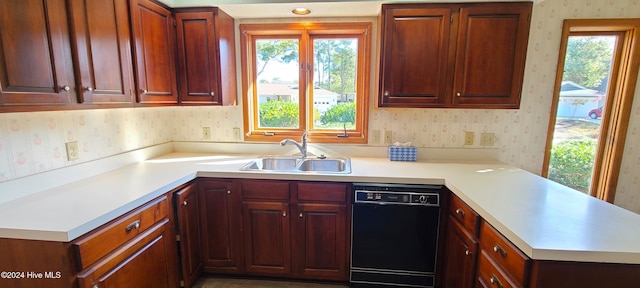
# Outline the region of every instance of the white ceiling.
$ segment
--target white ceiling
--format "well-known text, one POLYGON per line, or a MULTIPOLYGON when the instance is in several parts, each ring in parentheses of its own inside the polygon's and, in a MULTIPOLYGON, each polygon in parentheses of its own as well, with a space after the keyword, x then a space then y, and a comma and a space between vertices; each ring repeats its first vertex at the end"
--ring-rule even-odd
MULTIPOLYGON (((377 16, 380 11, 380 7, 382 3, 421 3, 456 2, 487 2, 492 0, 388 0, 384 1, 372 0, 312 0, 298 1, 276 0, 164 0, 159 0, 171 7, 192 7, 213 6, 218 7, 236 19, 259 18, 280 18, 303 17, 350 17, 377 16), (309 15, 301 16, 297 16, 291 13, 291 9, 302 7, 312 10, 309 15)), ((523 0, 497 0, 503 2, 514 2, 523 0)), ((538 3, 545 0, 524 0, 538 3)))

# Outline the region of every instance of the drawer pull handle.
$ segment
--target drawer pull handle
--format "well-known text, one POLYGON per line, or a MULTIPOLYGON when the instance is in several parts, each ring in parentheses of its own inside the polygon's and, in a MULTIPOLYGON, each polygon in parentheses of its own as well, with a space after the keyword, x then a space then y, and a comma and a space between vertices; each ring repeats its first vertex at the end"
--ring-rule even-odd
POLYGON ((459 208, 455 210, 455 213, 459 215, 461 215, 461 217, 464 217, 465 216, 465 212, 460 208, 459 208))
POLYGON ((508 256, 507 255, 506 249, 505 251, 501 246, 497 245, 499 244, 494 244, 493 249, 494 252, 497 253, 498 253, 504 257, 508 256))
POLYGON ((140 220, 137 220, 127 226, 126 228, 126 232, 128 233, 132 230, 134 229, 138 229, 140 226, 140 220))
POLYGON ((466 257, 467 256, 469 256, 473 253, 471 251, 467 249, 465 252, 466 257))
POLYGON ((499 287, 499 288, 503 288, 503 284, 500 281, 496 276, 492 274, 490 280, 491 283, 499 287))

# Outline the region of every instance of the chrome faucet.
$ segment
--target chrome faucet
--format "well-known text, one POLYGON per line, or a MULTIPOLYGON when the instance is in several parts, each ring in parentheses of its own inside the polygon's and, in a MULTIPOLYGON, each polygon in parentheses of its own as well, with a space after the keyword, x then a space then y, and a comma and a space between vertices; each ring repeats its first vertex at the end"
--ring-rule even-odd
POLYGON ((280 144, 281 146, 285 146, 289 143, 291 143, 295 145, 300 151, 302 159, 307 157, 307 132, 305 131, 302 136, 301 144, 290 138, 287 138, 281 141, 280 144))

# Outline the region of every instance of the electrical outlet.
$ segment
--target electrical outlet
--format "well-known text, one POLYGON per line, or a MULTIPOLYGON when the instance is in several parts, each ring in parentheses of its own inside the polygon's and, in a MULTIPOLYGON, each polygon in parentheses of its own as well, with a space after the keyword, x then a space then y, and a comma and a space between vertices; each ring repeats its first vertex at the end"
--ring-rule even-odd
POLYGON ((209 127, 203 127, 202 130, 202 138, 206 140, 211 139, 211 128, 209 127))
POLYGON ((240 128, 238 127, 234 127, 233 130, 233 136, 234 140, 241 140, 241 135, 240 128))
POLYGON ((493 133, 481 133, 480 141, 480 145, 483 146, 493 146, 495 143, 495 134, 493 133))
POLYGON ((464 143, 465 147, 467 145, 473 145, 474 143, 474 132, 465 132, 464 143))
POLYGON ((380 142, 380 130, 372 130, 371 133, 371 140, 372 144, 379 144, 380 142))
POLYGON ((384 134, 384 143, 387 144, 392 144, 392 137, 393 133, 392 130, 386 130, 384 134))
POLYGON ((71 141, 73 142, 69 142, 65 143, 66 148, 67 156, 68 161, 74 161, 79 159, 79 150, 77 141, 71 141))

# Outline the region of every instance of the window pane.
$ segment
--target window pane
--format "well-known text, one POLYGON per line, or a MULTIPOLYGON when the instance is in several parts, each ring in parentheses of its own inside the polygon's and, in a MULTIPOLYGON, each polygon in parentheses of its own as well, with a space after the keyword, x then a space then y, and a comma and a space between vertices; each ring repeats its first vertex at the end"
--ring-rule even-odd
POLYGON ((314 73, 312 97, 313 101, 313 128, 318 129, 343 129, 344 125, 348 129, 355 129, 356 116, 357 60, 357 54, 358 40, 354 38, 345 38, 337 39, 314 39, 313 43, 314 59, 314 73))
POLYGON ((299 106, 299 91, 298 87, 299 79, 299 55, 298 51, 299 43, 298 39, 264 39, 260 40, 256 40, 256 73, 257 81, 255 81, 257 89, 258 116, 258 128, 298 128, 300 111, 299 106))

